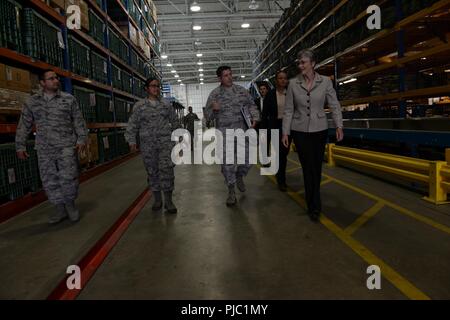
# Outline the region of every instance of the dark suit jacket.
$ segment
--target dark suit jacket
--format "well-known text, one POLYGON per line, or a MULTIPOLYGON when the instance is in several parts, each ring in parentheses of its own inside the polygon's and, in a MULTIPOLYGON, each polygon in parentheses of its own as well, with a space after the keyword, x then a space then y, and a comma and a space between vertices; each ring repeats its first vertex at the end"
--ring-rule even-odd
POLYGON ((261 124, 262 128, 271 129, 281 129, 280 124, 278 120, 278 107, 277 100, 276 89, 271 89, 268 93, 264 99, 264 106, 262 114, 262 119, 261 124))

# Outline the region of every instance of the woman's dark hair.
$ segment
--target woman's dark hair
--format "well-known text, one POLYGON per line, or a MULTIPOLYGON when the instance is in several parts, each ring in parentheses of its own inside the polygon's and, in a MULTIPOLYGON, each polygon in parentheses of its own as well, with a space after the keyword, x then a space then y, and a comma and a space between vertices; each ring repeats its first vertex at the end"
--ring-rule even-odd
POLYGON ((282 73, 286 74, 286 77, 288 75, 286 71, 282 70, 280 70, 276 72, 275 79, 277 79, 278 75, 282 73))
POLYGON ((145 88, 148 88, 151 82, 156 80, 160 85, 160 80, 158 78, 154 77, 152 77, 148 78, 145 82, 145 88))

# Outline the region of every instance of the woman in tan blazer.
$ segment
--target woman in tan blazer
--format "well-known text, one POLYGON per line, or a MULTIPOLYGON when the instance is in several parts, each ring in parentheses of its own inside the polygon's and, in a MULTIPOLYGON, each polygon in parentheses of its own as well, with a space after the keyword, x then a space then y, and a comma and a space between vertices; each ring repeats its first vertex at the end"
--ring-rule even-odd
POLYGON ((282 143, 287 147, 289 143, 289 135, 293 138, 302 167, 305 189, 305 196, 308 209, 308 214, 313 221, 319 221, 321 209, 320 189, 322 166, 328 130, 328 122, 323 106, 328 105, 332 111, 332 115, 336 128, 336 137, 338 142, 343 139, 343 125, 341 107, 330 79, 317 73, 314 69, 316 62, 314 51, 304 50, 298 54, 298 67, 300 72, 296 78, 290 80, 290 84, 287 90, 282 129, 282 143))

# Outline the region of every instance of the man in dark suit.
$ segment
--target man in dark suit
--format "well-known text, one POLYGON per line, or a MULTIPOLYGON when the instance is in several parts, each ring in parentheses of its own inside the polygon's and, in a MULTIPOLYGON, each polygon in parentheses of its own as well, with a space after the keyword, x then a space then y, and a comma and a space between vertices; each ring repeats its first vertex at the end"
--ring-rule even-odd
POLYGON ((286 100, 286 94, 289 81, 286 72, 280 70, 276 75, 276 88, 268 92, 264 100, 264 105, 262 113, 262 126, 268 130, 268 136, 270 136, 270 130, 275 129, 279 129, 279 169, 276 176, 279 189, 284 192, 287 190, 286 179, 286 174, 287 158, 290 147, 291 139, 289 140, 289 144, 286 148, 281 142, 281 133, 283 118, 284 108, 286 100))
POLYGON ((261 114, 263 112, 264 106, 264 100, 267 94, 270 90, 270 87, 268 83, 264 82, 258 86, 260 97, 255 100, 255 104, 256 104, 261 114))
MULTIPOLYGON (((257 105, 258 109, 260 113, 262 117, 265 103, 265 98, 270 90, 270 87, 268 83, 264 82, 263 82, 259 84, 258 89, 260 96, 260 97, 255 100, 255 104, 257 105)), ((264 119, 262 119, 262 121, 257 125, 256 130, 263 129, 267 129, 265 126, 264 119)), ((267 135, 268 140, 267 145, 267 155, 271 154, 270 153, 270 134, 267 135)), ((270 167, 270 163, 265 165, 261 165, 264 167, 270 167)), ((259 137, 259 133, 258 131, 258 135, 259 137)))

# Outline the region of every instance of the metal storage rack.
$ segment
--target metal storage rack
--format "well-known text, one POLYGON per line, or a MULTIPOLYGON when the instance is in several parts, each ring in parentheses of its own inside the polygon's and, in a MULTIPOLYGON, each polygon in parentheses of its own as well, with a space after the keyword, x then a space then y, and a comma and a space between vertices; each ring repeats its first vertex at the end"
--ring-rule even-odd
MULTIPOLYGON (((111 143, 111 149, 105 151, 103 141, 98 141, 101 156, 96 165, 127 154, 128 148, 124 145, 123 130, 133 103, 144 96, 143 86, 145 79, 151 75, 161 78, 161 65, 155 65, 155 61, 160 61, 159 36, 154 5, 151 0, 83 0, 87 7, 84 12, 89 18, 88 28, 82 23, 81 30, 71 30, 66 27, 66 16, 63 8, 55 10, 53 0, 0 0, 0 11, 7 21, 0 29, 0 58, 4 64, 36 72, 45 69, 52 69, 60 76, 63 90, 77 96, 89 129, 99 137, 107 136, 111 143), (117 117, 113 101, 123 101, 127 107, 126 114, 121 108, 121 115, 117 117), (135 39, 131 39, 132 27, 136 35, 140 31, 148 36, 141 39, 142 45, 135 39), (113 82, 113 65, 118 67, 120 74, 120 83, 113 82), (110 40, 114 34, 118 49, 110 40), (148 52, 144 51, 144 46, 149 48, 148 52), (37 34, 46 30, 45 34, 37 34)), ((17 127, 15 120, 0 123, 0 134, 5 137, 13 137, 17 127)), ((20 196, 31 184, 25 181, 26 188, 10 192, 10 199, 17 199, 14 207, 23 207, 20 196)), ((0 185, 4 188, 5 172, 2 168, 7 165, 2 163, 0 185)), ((15 118, 20 113, 7 110, 2 112, 13 112, 15 118)), ((37 191, 33 180, 31 191, 37 191)))

